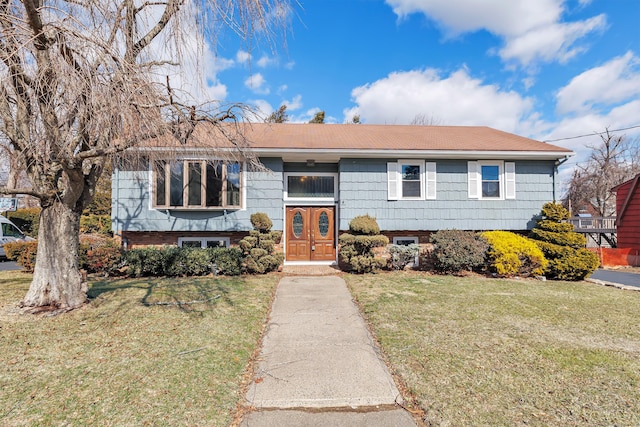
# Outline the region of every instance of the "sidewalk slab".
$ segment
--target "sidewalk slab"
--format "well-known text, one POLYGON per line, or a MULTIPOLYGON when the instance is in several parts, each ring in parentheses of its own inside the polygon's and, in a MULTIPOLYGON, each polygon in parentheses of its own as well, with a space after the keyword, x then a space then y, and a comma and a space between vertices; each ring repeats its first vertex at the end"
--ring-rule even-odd
MULTIPOLYGON (((383 405, 392 405, 400 400, 400 394, 386 366, 382 361, 375 345, 344 281, 336 276, 312 277, 284 277, 279 283, 255 376, 246 396, 247 404, 257 408, 300 408, 351 407, 383 405)), ((262 411, 269 414, 282 411, 262 411)))
POLYGON ((336 427, 373 427, 377 426, 392 427, 415 427, 416 423, 406 411, 399 409, 387 411, 363 412, 320 412, 312 413, 293 410, 261 411, 253 412, 246 417, 239 426, 244 427, 290 427, 288 426, 323 427, 329 426, 336 427))

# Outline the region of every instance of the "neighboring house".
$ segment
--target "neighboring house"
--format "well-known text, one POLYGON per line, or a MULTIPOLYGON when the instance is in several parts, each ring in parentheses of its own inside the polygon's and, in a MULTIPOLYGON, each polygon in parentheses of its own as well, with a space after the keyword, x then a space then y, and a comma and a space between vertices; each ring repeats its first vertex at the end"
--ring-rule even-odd
POLYGON ((613 188, 612 191, 616 193, 616 209, 617 215, 616 219, 617 239, 617 248, 640 248, 640 173, 633 178, 613 188))
MULTIPOLYGON (((252 228, 248 217, 254 212, 266 212, 274 223, 274 229, 283 231, 283 248, 287 262, 307 261, 335 262, 338 233, 348 229, 349 221, 356 216, 366 214, 376 217, 381 229, 393 241, 403 243, 428 242, 429 233, 441 229, 524 231, 531 228, 544 203, 557 200, 558 192, 557 166, 574 153, 566 149, 486 127, 408 126, 392 125, 250 124, 243 133, 267 170, 251 171, 244 163, 208 158, 202 151, 185 149, 179 159, 141 168, 115 168, 113 175, 112 207, 113 229, 129 247, 150 244, 168 244, 184 246, 213 246, 234 244, 252 228)), ((215 131, 208 138, 217 138, 215 131)))

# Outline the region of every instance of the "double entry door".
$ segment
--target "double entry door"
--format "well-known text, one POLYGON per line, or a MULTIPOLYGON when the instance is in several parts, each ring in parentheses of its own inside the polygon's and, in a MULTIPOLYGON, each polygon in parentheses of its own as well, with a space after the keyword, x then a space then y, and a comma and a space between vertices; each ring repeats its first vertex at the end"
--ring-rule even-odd
POLYGON ((335 261, 336 257, 335 232, 335 206, 327 207, 286 207, 286 261, 335 261))

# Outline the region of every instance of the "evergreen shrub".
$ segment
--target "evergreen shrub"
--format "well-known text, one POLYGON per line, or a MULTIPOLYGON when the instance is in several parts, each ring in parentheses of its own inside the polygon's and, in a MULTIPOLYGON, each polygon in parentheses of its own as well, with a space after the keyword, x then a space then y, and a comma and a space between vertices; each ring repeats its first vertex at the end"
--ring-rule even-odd
POLYGON ((511 232, 505 231, 488 231, 480 234, 489 243, 488 257, 490 270, 501 276, 523 276, 538 275, 542 274, 548 263, 540 249, 535 242, 527 238, 511 232))
POLYGON ((284 261, 284 256, 280 253, 276 253, 275 244, 281 240, 282 232, 271 230, 272 222, 266 213, 259 212, 251 215, 250 219, 254 230, 250 231, 249 235, 242 239, 239 243, 240 248, 244 256, 243 263, 244 270, 249 273, 254 273, 263 274, 272 271, 277 270, 284 261))
POLYGON ((582 234, 574 232, 574 226, 569 223, 561 222, 569 218, 569 212, 562 204, 549 202, 544 205, 541 212, 541 219, 537 221, 536 227, 531 231, 530 236, 541 249, 549 262, 545 269, 544 274, 551 278, 563 280, 582 280, 596 270, 600 264, 598 256, 586 249, 586 239, 582 234))
POLYGON ((374 248, 383 247, 387 246, 389 242, 387 237, 379 234, 379 227, 376 220, 368 215, 354 217, 350 222, 348 227, 351 233, 344 233, 339 238, 340 249, 339 256, 342 267, 356 273, 365 273, 374 271, 382 268, 387 264, 386 260, 375 255, 374 248))
POLYGON ((486 265, 487 251, 489 247, 487 242, 478 234, 472 231, 454 230, 441 230, 431 235, 430 242, 434 245, 431 255, 434 268, 438 271, 446 273, 458 273, 464 271, 471 271, 481 269, 486 265))
POLYGON ((415 262, 420 250, 420 246, 416 243, 408 245, 400 245, 392 244, 388 246, 388 251, 390 256, 387 267, 394 270, 402 270, 413 263, 415 268, 415 262))

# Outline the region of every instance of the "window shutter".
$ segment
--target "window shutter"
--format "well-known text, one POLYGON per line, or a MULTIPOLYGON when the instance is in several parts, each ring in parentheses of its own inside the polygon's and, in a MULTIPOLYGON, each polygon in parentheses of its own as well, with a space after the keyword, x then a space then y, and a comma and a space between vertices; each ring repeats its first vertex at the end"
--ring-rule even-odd
POLYGON ((426 199, 436 199, 436 162, 426 162, 425 166, 426 174, 426 199))
POLYGON ((468 161, 468 197, 471 198, 475 198, 475 199, 479 198, 479 185, 480 181, 478 163, 475 161, 468 161))
POLYGON ((398 173, 398 163, 394 162, 388 162, 387 165, 388 192, 388 200, 399 200, 399 193, 398 188, 399 184, 398 173))
POLYGON ((516 199, 516 193, 515 182, 516 178, 515 169, 515 162, 505 162, 504 167, 505 165, 505 199, 516 199))

